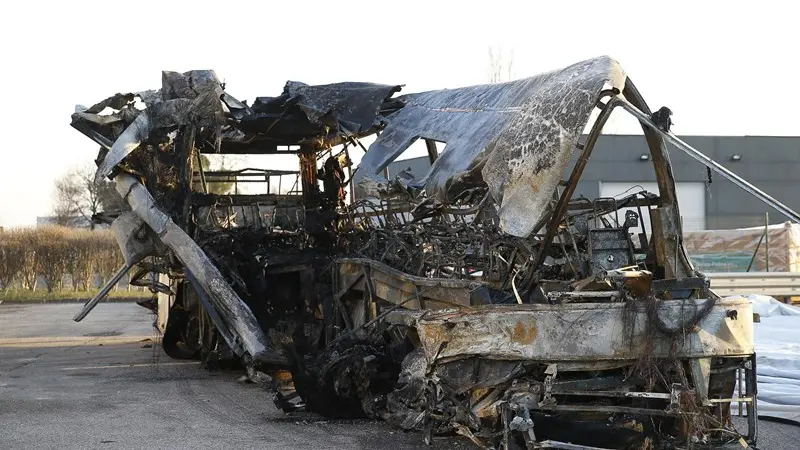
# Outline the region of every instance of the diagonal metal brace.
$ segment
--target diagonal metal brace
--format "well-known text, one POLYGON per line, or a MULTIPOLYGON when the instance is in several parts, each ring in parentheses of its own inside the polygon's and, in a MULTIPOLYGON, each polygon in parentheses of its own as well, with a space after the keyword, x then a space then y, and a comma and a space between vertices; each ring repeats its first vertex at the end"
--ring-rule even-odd
POLYGON ((783 214, 793 221, 800 223, 800 214, 790 208, 720 164, 713 160, 678 137, 670 131, 666 131, 660 127, 652 120, 651 116, 643 112, 623 98, 617 97, 618 104, 635 117, 643 124, 646 125, 662 136, 676 147, 686 153, 691 157, 712 170, 713 170, 755 197, 783 214))

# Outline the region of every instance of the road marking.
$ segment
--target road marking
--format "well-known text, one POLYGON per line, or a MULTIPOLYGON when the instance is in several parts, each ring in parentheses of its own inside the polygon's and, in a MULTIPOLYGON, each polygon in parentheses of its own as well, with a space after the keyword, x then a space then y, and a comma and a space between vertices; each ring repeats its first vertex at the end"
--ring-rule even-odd
POLYGON ((124 344, 144 342, 154 342, 156 339, 151 335, 141 335, 137 336, 121 336, 63 337, 34 337, 8 338, 0 339, 0 348, 22 348, 53 347, 90 346, 104 344, 124 344))
POLYGON ((153 367, 187 365, 197 365, 199 361, 183 361, 185 362, 149 363, 119 364, 100 366, 71 367, 62 368, 59 370, 66 371, 86 370, 103 369, 130 368, 153 367))

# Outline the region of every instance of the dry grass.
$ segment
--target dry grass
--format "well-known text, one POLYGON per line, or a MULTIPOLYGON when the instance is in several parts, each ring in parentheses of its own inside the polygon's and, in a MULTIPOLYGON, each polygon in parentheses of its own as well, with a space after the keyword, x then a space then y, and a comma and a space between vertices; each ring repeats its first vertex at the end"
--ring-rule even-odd
POLYGON ((97 274, 104 283, 124 262, 112 232, 106 229, 100 230, 77 229, 57 226, 47 226, 34 228, 19 228, 0 232, 0 290, 5 291, 10 289, 17 291, 16 296, 23 297, 25 291, 35 292, 43 290, 58 297, 65 297, 67 291, 83 291, 80 297, 86 297, 88 292, 98 287, 94 281, 97 274))
MULTIPOLYGON (((60 290, 49 292, 43 289, 35 291, 24 289, 9 289, 0 294, 0 302, 46 302, 69 301, 79 301, 88 300, 94 296, 100 289, 92 289, 88 291, 60 290)), ((129 291, 124 289, 120 290, 112 290, 107 297, 114 299, 142 299, 151 297, 155 295, 148 290, 141 290, 134 288, 129 291)))

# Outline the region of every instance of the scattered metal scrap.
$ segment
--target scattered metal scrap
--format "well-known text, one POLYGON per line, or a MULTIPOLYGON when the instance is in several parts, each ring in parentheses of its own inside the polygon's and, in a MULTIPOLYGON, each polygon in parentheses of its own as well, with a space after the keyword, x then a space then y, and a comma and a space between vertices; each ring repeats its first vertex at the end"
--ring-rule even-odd
MULTIPOLYGON (((259 97, 251 106, 230 96, 212 71, 164 72, 161 90, 117 95, 73 114, 72 125, 100 145, 97 178, 111 177, 133 211, 119 214, 113 222, 127 263, 121 274, 136 265, 170 279, 169 289, 160 284, 160 324, 167 314, 163 343, 166 353, 179 358, 200 358, 208 364, 242 361, 253 376, 269 375, 279 406, 290 412, 302 408, 331 417, 374 417, 424 433, 426 440, 439 433, 460 433, 484 448, 695 448, 756 443, 756 391, 751 309, 747 301, 720 300, 686 257, 666 139, 699 154, 670 134, 667 108, 654 115, 616 62, 604 56, 521 81, 395 96, 401 87, 354 82, 313 87, 289 81, 279 97, 259 97), (640 119, 657 176, 659 193, 635 192, 624 198, 575 199, 575 189, 606 119, 618 106, 640 119), (215 172, 201 165, 200 153, 297 154, 299 170, 254 170, 215 172), (417 139, 425 141, 432 167, 422 179, 384 177, 384 169, 417 139), (209 183, 264 177, 266 194, 212 194, 209 183), (730 423, 731 402, 745 404, 750 428, 742 437, 730 423), (351 151, 367 150, 357 171, 351 170, 351 151), (380 137, 366 150, 359 139, 372 134, 380 137), (354 199, 354 185, 364 188, 371 198, 354 199), (274 178, 289 187, 289 191, 269 187, 274 178), (734 397, 738 374, 744 374, 739 397, 734 397), (644 215, 649 215, 652 229, 644 230, 644 215)), ((735 180, 769 203, 784 207, 741 179, 735 180)), ((79 321, 100 298, 96 298, 75 318, 79 321)), ((714 170, 723 170, 713 161, 697 157, 714 170)))

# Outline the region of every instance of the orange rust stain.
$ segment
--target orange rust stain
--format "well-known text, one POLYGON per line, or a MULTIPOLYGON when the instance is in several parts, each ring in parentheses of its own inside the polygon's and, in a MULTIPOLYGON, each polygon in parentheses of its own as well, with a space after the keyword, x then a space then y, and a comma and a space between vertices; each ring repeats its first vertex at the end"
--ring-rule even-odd
POLYGON ((425 341, 434 345, 434 346, 438 345, 442 342, 449 341, 449 335, 443 327, 433 326, 431 327, 422 327, 417 330, 420 337, 425 341))
POLYGON ((517 322, 512 331, 511 335, 511 339, 521 344, 530 344, 536 339, 537 333, 537 329, 534 323, 529 326, 522 322, 517 322))
POLYGON ((540 187, 538 178, 535 178, 531 180, 530 185, 532 189, 532 195, 535 194, 536 194, 540 191, 540 187))
POLYGON ((287 370, 278 370, 273 373, 273 378, 282 381, 291 381, 292 379, 291 372, 287 370))

